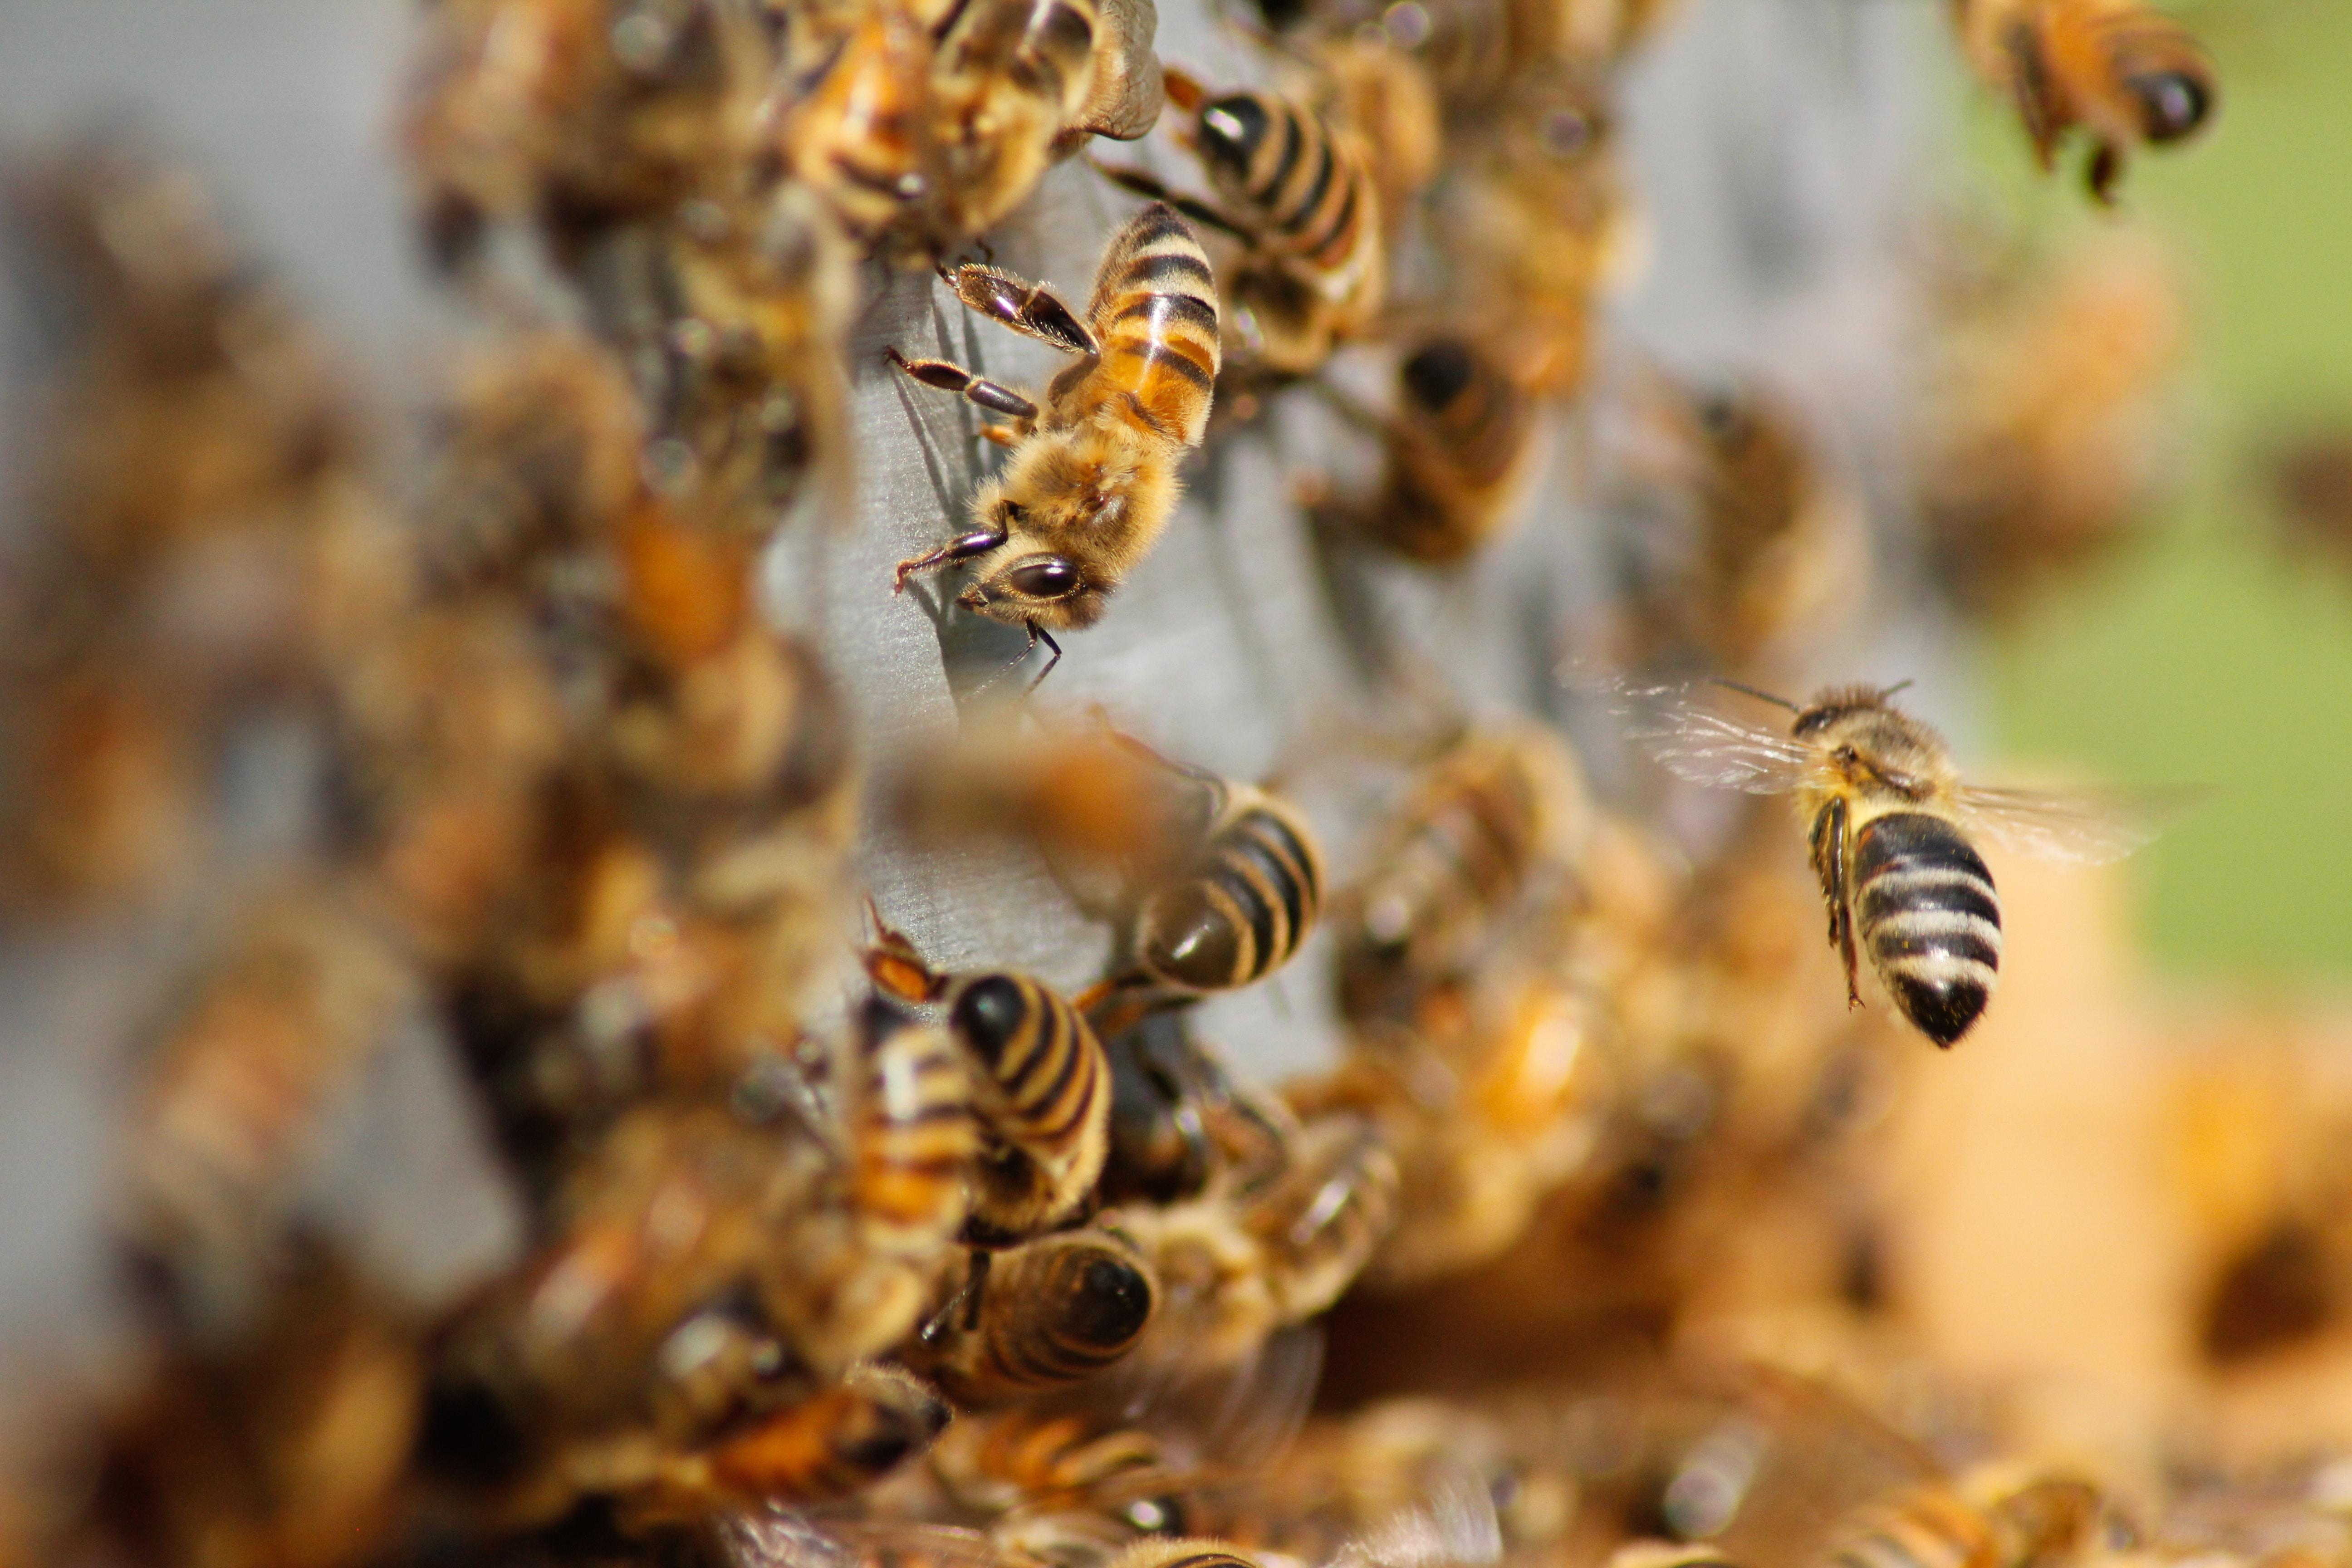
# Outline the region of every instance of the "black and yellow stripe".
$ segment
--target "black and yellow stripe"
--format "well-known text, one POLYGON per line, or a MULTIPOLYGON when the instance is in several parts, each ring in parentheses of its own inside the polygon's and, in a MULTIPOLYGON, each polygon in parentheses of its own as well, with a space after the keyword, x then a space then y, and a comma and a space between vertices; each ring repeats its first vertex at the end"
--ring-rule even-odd
POLYGON ((1377 197, 1358 156, 1338 141, 1319 115, 1275 94, 1244 89, 1206 101, 1199 110, 1194 138, 1212 184, 1269 254, 1293 258, 1313 274, 1334 279, 1349 279, 1368 264, 1366 252, 1380 244, 1377 197))
POLYGON ((1101 339, 1099 362, 1071 367, 1069 387, 1057 382, 1052 395, 1055 408, 1093 410, 1116 405, 1160 437, 1196 447, 1204 437, 1215 380, 1222 364, 1218 294, 1206 254, 1192 227, 1169 205, 1155 203, 1141 209, 1114 238, 1102 262, 1087 317, 1101 339))
POLYGON ((1958 828, 1942 816, 1907 810, 1873 817, 1861 826, 1850 852, 1852 900, 1857 938, 1905 1016, 1940 1047, 1959 1039, 1981 1014, 1995 985, 2002 944, 1999 905, 1990 870, 1958 828))
POLYGON ((1946 1487, 1933 1486, 1918 1489, 1890 1507, 1874 1510, 1824 1554, 1821 1568, 2004 1568, 1989 1517, 1946 1487))
POLYGON ((977 1284, 977 1310, 956 1317, 944 1333, 912 1353, 953 1397, 967 1403, 987 1404, 1080 1381, 1116 1363, 1135 1346, 1157 1306, 1157 1286, 1147 1266, 1130 1245, 1111 1232, 1089 1231, 1045 1237, 1002 1254, 977 1284))
POLYGON ((1202 992, 1234 988, 1261 980, 1293 956, 1318 917, 1322 886, 1321 858, 1312 831, 1295 810, 1254 790, 1213 832, 1194 864, 1146 901, 1138 922, 1138 963, 1151 979, 1187 990, 1202 992))
POLYGON ((1370 535, 1409 559, 1440 566, 1465 559, 1494 532, 1507 514, 1507 503, 1535 436, 1534 403, 1493 358, 1464 340, 1447 337, 1426 342, 1401 367, 1398 411, 1389 443, 1389 468, 1384 497, 1365 519, 1370 535))
POLYGON ((1067 1216, 1092 1192, 1107 1151, 1112 1083, 1102 1048, 1084 1017, 1059 993, 1024 974, 995 973, 959 978, 950 988, 950 1029, 984 1069, 975 1095, 986 1127, 1005 1147, 982 1161, 977 1169, 967 1237, 988 1244, 1020 1238, 1067 1216))
POLYGON ((944 1031, 918 1024, 900 1010, 878 999, 869 1004, 860 1031, 857 1091, 850 1117, 852 1198, 868 1245, 885 1255, 929 1259, 955 1235, 966 1217, 966 1176, 980 1145, 971 1083, 962 1054, 944 1031))

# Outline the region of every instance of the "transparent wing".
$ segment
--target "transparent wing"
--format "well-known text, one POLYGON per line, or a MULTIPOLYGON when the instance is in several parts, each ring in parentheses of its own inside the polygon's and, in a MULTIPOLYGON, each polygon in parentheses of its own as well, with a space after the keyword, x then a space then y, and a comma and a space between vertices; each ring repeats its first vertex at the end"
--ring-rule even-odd
POLYGON ((2174 817, 2196 802, 2191 791, 2077 793, 1962 786, 1956 800, 1973 828, 2001 847, 2052 861, 2096 865, 2120 858, 2147 844, 2174 817))
POLYGON ((1465 1463, 1457 1474, 1436 1482, 1421 1502, 1397 1510, 1343 1545, 1329 1568, 1466 1568, 1496 1563, 1502 1555, 1501 1533, 1490 1488, 1465 1463))
POLYGON ((719 1532, 730 1568, 858 1568, 900 1556, 928 1562, 939 1568, 1015 1568, 1014 1559, 985 1533, 969 1529, 909 1521, 837 1519, 815 1520, 783 1508, 772 1507, 725 1518, 719 1532))
POLYGON ((1794 788, 1811 763, 1811 752, 1792 740, 1764 728, 1731 719, 1693 701, 1685 689, 1626 689, 1616 710, 1629 718, 1628 731, 1664 767, 1688 782, 1757 794, 1779 794, 1794 788))

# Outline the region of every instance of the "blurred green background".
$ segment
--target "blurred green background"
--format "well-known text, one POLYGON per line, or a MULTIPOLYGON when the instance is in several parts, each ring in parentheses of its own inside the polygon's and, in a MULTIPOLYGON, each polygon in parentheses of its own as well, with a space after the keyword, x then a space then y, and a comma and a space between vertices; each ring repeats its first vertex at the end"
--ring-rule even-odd
POLYGON ((2116 221, 2151 226, 2178 250, 2189 292, 2190 330, 2181 488, 2142 540, 2038 602, 1993 634, 1981 651, 1996 739, 2008 756, 2126 783, 2211 784, 2217 792, 2136 861, 2145 945, 2166 977, 2321 985, 2352 976, 2352 570, 2282 544, 2268 458, 2287 437, 2352 421, 2352 4, 2345 0, 2209 0, 2178 8, 2212 48, 2221 89, 2221 110, 2200 142, 2134 160, 2126 178, 2120 217, 2090 215, 2076 177, 2040 180, 2014 121, 1978 94, 1969 143, 1978 172, 2045 229, 2116 221))

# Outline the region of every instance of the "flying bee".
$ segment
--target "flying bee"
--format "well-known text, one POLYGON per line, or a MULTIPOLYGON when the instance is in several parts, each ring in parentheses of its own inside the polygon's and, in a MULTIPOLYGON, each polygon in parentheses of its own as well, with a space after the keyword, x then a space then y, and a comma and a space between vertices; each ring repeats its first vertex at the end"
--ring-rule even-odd
POLYGON ((949 277, 966 307, 1080 358, 1053 379, 1043 407, 1027 396, 946 362, 890 357, 911 377, 1013 421, 985 427, 991 438, 1012 448, 1003 472, 982 485, 970 504, 974 529, 924 555, 899 563, 893 584, 901 592, 912 573, 967 562, 978 574, 957 599, 976 613, 1025 628, 1053 652, 1041 679, 1062 651, 1051 633, 1085 628, 1099 619, 1111 595, 1157 542, 1179 496, 1177 461, 1203 437, 1221 356, 1217 292, 1205 254, 1192 229, 1167 205, 1154 204, 1137 214, 1109 241, 1083 322, 1048 289, 990 268, 966 263, 949 277))
POLYGON ((1381 489, 1366 502, 1318 511, 1318 521, 1328 521, 1415 562, 1436 566, 1457 565, 1495 535, 1508 520, 1540 453, 1536 405, 1492 356, 1466 338, 1442 335, 1422 343, 1399 367, 1399 397, 1392 416, 1381 423, 1387 463, 1381 489))
POLYGON ((2211 63, 2202 46, 2184 26, 2135 0, 1955 0, 1955 15, 1966 53, 1980 78, 2014 101, 2042 166, 2048 169, 2063 137, 2080 127, 2094 143, 2086 181, 2095 200, 2109 204, 2127 150, 2138 144, 2166 145, 2195 135, 2210 116, 2218 91, 2211 63))
POLYGON ((1402 1016, 1414 996, 1472 962, 1544 866, 1572 861, 1590 826, 1591 806, 1578 761, 1559 737, 1545 728, 1525 725, 1468 733, 1430 766, 1383 831, 1370 875, 1346 894, 1338 910, 1339 1005, 1343 1016, 1360 1025, 1402 1016))
POLYGON ((1676 700, 1659 727, 1639 731, 1666 768, 1693 783, 1794 796, 1829 914, 1829 939, 1844 963, 1849 1005, 1858 1007, 1857 948, 1863 949, 1905 1017, 1938 1047, 1950 1047, 1978 1020, 1994 988, 2003 938, 1991 875, 1969 840, 1972 831, 2011 848, 2056 859, 2090 862, 2117 858, 2144 843, 2150 834, 2094 803, 2032 791, 1984 788, 1962 784, 1942 737, 1891 703, 1898 687, 1827 688, 1803 705, 1750 691, 1796 715, 1787 737, 1676 700))
POLYGON ((1132 1240, 1115 1229, 1099 1227, 1038 1237, 999 1254, 976 1254, 970 1277, 905 1352, 911 1364, 934 1378, 954 1399, 970 1404, 999 1403, 1088 1378, 1125 1356, 1145 1331, 1157 1306, 1158 1291, 1150 1267, 1132 1240))
POLYGON ((1113 1089, 1108 1064, 1087 1018, 1067 1000, 1030 976, 1003 972, 942 976, 932 972, 905 936, 883 926, 865 964, 879 987, 906 1002, 940 1002, 948 1008, 948 1030, 977 1064, 974 1103, 984 1130, 984 1142, 972 1173, 971 1212, 964 1227, 965 1239, 981 1245, 1003 1246, 1052 1228, 1077 1213, 1091 1196, 1105 1161, 1113 1089))
POLYGON ((1129 168, 1105 169, 1113 181, 1242 240, 1246 253, 1229 288, 1253 365, 1277 378, 1310 374, 1327 361, 1336 342, 1363 332, 1385 303, 1387 264, 1380 195, 1360 138, 1311 109, 1283 96, 1251 89, 1218 95, 1172 69, 1166 76, 1170 99, 1193 118, 1184 139, 1198 156, 1223 208, 1176 195, 1149 173, 1129 168))

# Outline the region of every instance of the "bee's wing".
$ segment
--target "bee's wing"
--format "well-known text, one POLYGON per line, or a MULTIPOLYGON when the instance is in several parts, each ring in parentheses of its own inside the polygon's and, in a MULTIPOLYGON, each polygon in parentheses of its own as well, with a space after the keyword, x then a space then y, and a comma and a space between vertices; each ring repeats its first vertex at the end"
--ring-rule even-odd
POLYGON ((1766 729, 1733 720, 1692 701, 1685 692, 1669 688, 1625 691, 1630 700, 1618 709, 1631 719, 1629 731, 1667 770, 1688 782, 1757 794, 1782 794, 1797 786, 1812 760, 1809 750, 1792 740, 1766 729))
POLYGON ((1436 1483, 1422 1501, 1402 1509, 1344 1544, 1329 1568, 1456 1568, 1496 1563, 1502 1555, 1501 1531, 1490 1488, 1465 1464, 1458 1474, 1436 1483))
POLYGON ((774 1507, 731 1516, 723 1521, 721 1534, 731 1568, 869 1568, 897 1560, 912 1560, 931 1568, 1016 1568, 1018 1560, 984 1533, 970 1529, 910 1521, 814 1518, 783 1508, 774 1507))
POLYGON ((1961 786, 1956 802, 1972 827, 2000 847, 2053 861, 2096 865, 2123 858, 2151 840, 2171 818, 2195 802, 2192 791, 2076 793, 1961 786))

